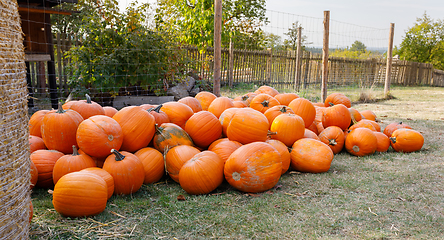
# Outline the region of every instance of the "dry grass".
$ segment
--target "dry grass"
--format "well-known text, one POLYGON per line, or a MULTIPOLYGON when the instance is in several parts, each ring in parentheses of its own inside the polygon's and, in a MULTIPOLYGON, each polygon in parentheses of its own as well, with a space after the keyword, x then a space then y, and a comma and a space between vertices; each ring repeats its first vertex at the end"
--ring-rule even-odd
POLYGON ((95 217, 76 219, 62 218, 52 207, 50 195, 44 190, 36 190, 33 194, 35 213, 31 228, 31 239, 120 239, 207 239, 214 238, 255 239, 259 238, 284 239, 444 239, 444 148, 442 141, 444 130, 444 89, 436 88, 394 88, 391 92, 397 99, 353 105, 358 110, 368 109, 373 110, 382 121, 383 127, 393 121, 403 121, 424 134, 425 144, 421 151, 409 154, 396 153, 391 150, 387 153, 358 158, 345 153, 336 155, 329 171, 323 174, 304 174, 296 172, 289 172, 283 175, 277 186, 272 190, 258 194, 246 194, 235 190, 225 183, 210 195, 190 196, 183 191, 178 184, 166 179, 156 184, 144 186, 133 196, 112 196, 104 212, 95 217), (178 201, 178 195, 184 195, 185 201, 178 201))

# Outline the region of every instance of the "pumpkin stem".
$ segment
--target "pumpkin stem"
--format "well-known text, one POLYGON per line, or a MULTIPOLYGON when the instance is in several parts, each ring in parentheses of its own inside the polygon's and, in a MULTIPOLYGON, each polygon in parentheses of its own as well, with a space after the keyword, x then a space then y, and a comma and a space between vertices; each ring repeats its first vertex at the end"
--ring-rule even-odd
POLYGON ((154 111, 158 113, 160 112, 160 109, 164 106, 161 104, 151 110, 152 111, 154 111))
POLYGON ((279 110, 281 111, 279 112, 286 113, 288 111, 287 106, 283 105, 285 106, 282 106, 279 110))
POLYGON ((115 156, 116 161, 122 161, 125 157, 125 156, 121 154, 121 153, 114 149, 111 149, 111 154, 112 152, 115 156))
POLYGON ((160 127, 156 122, 155 127, 156 134, 162 134, 163 129, 164 128, 160 127))
POLYGON ((355 145, 352 147, 352 148, 354 152, 359 152, 360 150, 359 146, 355 145))
POLYGON ((73 156, 75 156, 79 155, 78 151, 75 145, 72 145, 73 151, 72 157, 73 156))
POLYGON ((328 102, 328 103, 331 107, 335 105, 331 102, 328 102))
POLYGON ((58 104, 58 111, 57 109, 56 113, 62 113, 67 112, 62 108, 62 104, 60 101, 58 104))
POLYGON ((276 132, 271 132, 269 129, 267 134, 268 136, 272 135, 276 135, 278 133, 276 132))
POLYGON ((268 107, 269 105, 269 101, 267 100, 265 100, 261 103, 264 107, 268 107))
POLYGON ((85 94, 86 98, 86 102, 89 104, 91 104, 92 103, 91 98, 88 94, 85 94))
POLYGON ((241 100, 242 98, 242 101, 244 101, 248 100, 249 96, 247 95, 243 95, 245 96, 242 96, 241 100))
POLYGON ((329 139, 329 145, 333 145, 333 146, 337 145, 337 143, 335 139, 329 139))
POLYGON ((395 144, 396 142, 396 138, 395 137, 391 137, 389 138, 392 143, 395 144))

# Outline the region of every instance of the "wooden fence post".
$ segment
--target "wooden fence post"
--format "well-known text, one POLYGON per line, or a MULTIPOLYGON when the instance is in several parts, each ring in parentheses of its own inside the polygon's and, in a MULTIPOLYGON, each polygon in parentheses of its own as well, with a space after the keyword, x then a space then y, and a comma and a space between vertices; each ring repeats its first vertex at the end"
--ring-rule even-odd
POLYGON ((233 80, 234 62, 234 57, 233 52, 234 54, 233 44, 231 39, 230 37, 229 54, 229 65, 228 69, 229 87, 232 88, 233 86, 233 80))
POLYGON ((390 90, 391 75, 392 67, 392 52, 393 48, 394 28, 394 23, 391 23, 390 25, 389 42, 388 44, 387 59, 386 74, 384 92, 384 96, 387 97, 388 97, 390 90))
POLYGON ((321 101, 324 102, 327 97, 327 92, 328 72, 328 65, 329 45, 329 27, 330 15, 330 11, 324 11, 324 28, 323 43, 322 70, 322 74, 321 95, 321 101))
POLYGON ((301 35, 302 27, 298 27, 297 32, 297 43, 296 62, 295 86, 294 87, 295 91, 299 91, 299 89, 301 81, 301 62, 302 56, 301 39, 302 33, 301 35))
POLYGON ((270 84, 272 79, 272 49, 270 48, 267 49, 268 54, 267 63, 267 72, 268 74, 267 79, 267 83, 270 84))
POLYGON ((222 0, 215 0, 214 7, 215 14, 214 15, 214 67, 213 92, 216 96, 220 97, 220 91, 221 69, 221 31, 222 9, 222 0))

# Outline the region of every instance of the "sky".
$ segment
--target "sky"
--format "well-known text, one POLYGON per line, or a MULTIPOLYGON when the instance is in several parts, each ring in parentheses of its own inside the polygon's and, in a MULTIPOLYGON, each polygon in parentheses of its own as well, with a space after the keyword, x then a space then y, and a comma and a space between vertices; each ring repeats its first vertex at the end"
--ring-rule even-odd
MULTIPOLYGON (((270 22, 265 30, 284 37, 283 33, 287 31, 293 21, 297 21, 303 26, 303 35, 306 35, 309 42, 314 46, 322 45, 322 23, 325 9, 330 11, 330 47, 340 47, 349 46, 353 41, 358 40, 363 42, 368 46, 378 48, 385 48, 388 44, 390 23, 395 23, 394 40, 394 45, 398 47, 405 35, 405 31, 414 25, 418 17, 422 17, 425 12, 434 20, 440 19, 444 21, 444 0, 423 0, 419 1, 407 0, 369 0, 364 1, 360 0, 267 0, 266 6, 267 12, 270 22)), ((118 0, 121 8, 125 8, 132 0, 118 0)), ((140 2, 147 2, 152 3, 156 0, 137 0, 140 2)))

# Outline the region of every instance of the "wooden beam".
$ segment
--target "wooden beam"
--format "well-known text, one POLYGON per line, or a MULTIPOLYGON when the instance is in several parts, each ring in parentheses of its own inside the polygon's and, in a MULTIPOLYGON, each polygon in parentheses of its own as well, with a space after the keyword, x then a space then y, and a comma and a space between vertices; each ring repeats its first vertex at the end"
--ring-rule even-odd
POLYGON ((321 94, 321 102, 324 102, 327 97, 327 93, 328 75, 328 68, 329 48, 329 29, 330 15, 330 11, 324 11, 324 26, 323 45, 322 66, 322 73, 321 94))
POLYGON ((222 19, 222 0, 215 0, 214 5, 214 12, 215 10, 214 17, 214 71, 213 88, 213 92, 216 96, 220 97, 220 92, 221 70, 221 33, 222 23, 221 25, 222 19))
POLYGON ((33 62, 50 61, 51 59, 51 58, 50 54, 25 54, 25 62, 33 62))
POLYGON ((59 10, 55 10, 51 8, 39 7, 23 6, 19 6, 18 8, 19 12, 23 12, 42 13, 53 14, 68 15, 72 15, 73 11, 59 10))

